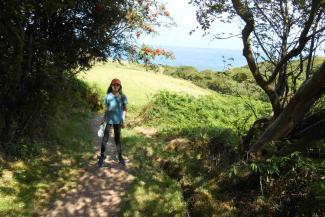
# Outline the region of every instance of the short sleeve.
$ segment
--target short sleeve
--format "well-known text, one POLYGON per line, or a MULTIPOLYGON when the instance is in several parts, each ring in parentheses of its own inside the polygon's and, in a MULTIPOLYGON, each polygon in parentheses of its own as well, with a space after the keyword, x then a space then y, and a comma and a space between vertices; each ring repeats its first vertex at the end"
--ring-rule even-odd
POLYGON ((113 98, 111 93, 109 94, 107 94, 104 101, 109 111, 111 110, 113 105, 112 106, 113 101, 112 103, 113 98))

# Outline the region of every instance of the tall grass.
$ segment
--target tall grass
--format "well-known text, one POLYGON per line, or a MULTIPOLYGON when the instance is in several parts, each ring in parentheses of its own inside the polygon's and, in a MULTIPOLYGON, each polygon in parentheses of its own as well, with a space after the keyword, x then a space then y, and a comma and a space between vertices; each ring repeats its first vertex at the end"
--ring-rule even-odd
MULTIPOLYGON (((234 208, 228 202, 216 199, 212 191, 214 177, 216 173, 211 171, 217 160, 213 154, 213 149, 227 150, 222 157, 227 159, 232 157, 235 150, 239 147, 238 132, 243 133, 257 117, 266 115, 270 110, 268 105, 260 101, 252 100, 248 97, 240 97, 228 96, 220 94, 206 95, 196 97, 186 94, 179 94, 166 91, 162 91, 157 93, 140 113, 143 120, 142 125, 156 128, 159 132, 152 138, 145 138, 131 130, 124 134, 124 140, 127 154, 132 157, 139 171, 134 188, 128 197, 123 216, 181 216, 187 213, 193 214, 193 216, 212 216, 217 213, 221 216, 233 215, 234 208), (177 143, 177 139, 186 137, 185 143, 177 143), (213 138, 219 143, 211 143, 213 138), (172 141, 176 141, 174 146, 172 141)), ((226 169, 230 165, 224 165, 226 169)))
POLYGON ((267 115, 270 111, 269 105, 257 100, 253 100, 248 97, 239 97, 219 95, 218 94, 198 97, 196 98, 189 95, 181 95, 164 91, 162 91, 153 97, 152 107, 147 124, 154 126, 163 131, 176 134, 178 133, 189 134, 186 136, 204 135, 209 137, 213 136, 213 132, 219 129, 228 129, 238 133, 244 133, 256 119, 267 115))

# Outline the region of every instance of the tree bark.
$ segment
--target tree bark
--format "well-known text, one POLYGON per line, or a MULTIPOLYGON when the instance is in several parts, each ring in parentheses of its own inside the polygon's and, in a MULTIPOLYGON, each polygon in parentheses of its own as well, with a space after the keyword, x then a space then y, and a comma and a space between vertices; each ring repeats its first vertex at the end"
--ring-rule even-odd
POLYGON ((250 128, 246 135, 243 139, 242 145, 242 149, 243 153, 246 153, 249 149, 250 148, 249 146, 254 137, 255 134, 256 136, 256 132, 259 128, 260 129, 266 128, 266 125, 268 125, 270 121, 270 119, 268 118, 260 118, 262 119, 257 119, 250 128))
POLYGON ((242 31, 243 50, 243 54, 248 64, 250 71, 251 71, 256 82, 265 92, 268 96, 270 100, 275 118, 281 113, 280 102, 278 95, 276 94, 274 82, 275 78, 274 77, 273 82, 266 81, 260 72, 254 57, 251 41, 250 35, 254 30, 255 26, 255 22, 253 14, 249 10, 240 0, 232 0, 233 5, 236 12, 245 23, 245 26, 242 31))
POLYGON ((264 132, 256 142, 256 143, 252 145, 248 152, 249 153, 255 152, 259 150, 264 145, 272 141, 277 140, 283 138, 289 134, 294 128, 304 117, 304 116, 319 97, 323 94, 323 90, 325 87, 325 60, 321 66, 314 74, 311 78, 305 81, 283 111, 275 120, 264 132))

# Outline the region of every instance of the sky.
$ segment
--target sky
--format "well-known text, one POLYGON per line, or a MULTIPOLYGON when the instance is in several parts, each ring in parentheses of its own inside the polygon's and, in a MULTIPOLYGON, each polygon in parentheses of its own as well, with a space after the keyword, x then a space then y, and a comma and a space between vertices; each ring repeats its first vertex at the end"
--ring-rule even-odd
MULTIPOLYGON (((166 28, 161 28, 157 29, 160 35, 154 37, 148 36, 143 37, 139 40, 145 44, 162 47, 167 46, 195 47, 208 48, 229 49, 238 50, 242 50, 242 42, 240 38, 235 38, 224 40, 212 40, 212 36, 208 36, 202 37, 204 32, 199 29, 190 36, 189 32, 197 27, 198 23, 196 19, 195 8, 194 6, 188 4, 189 0, 165 0, 167 10, 169 11, 174 20, 178 27, 166 28)), ((222 30, 224 32, 239 32, 237 24, 230 24, 217 23, 212 27, 212 32, 214 32, 222 30)))
MULTIPOLYGON (((165 3, 167 9, 177 25, 176 27, 167 28, 163 27, 156 29, 159 33, 159 35, 153 36, 140 36, 140 43, 158 47, 174 46, 181 47, 215 48, 217 49, 242 50, 243 48, 242 41, 239 37, 228 39, 224 39, 212 40, 212 35, 202 36, 204 34, 203 30, 195 28, 199 25, 196 19, 196 7, 187 3, 191 0, 161 0, 162 3, 165 3), (194 29, 197 29, 194 33, 190 35, 189 32, 194 29)), ((241 34, 241 30, 239 29, 240 21, 229 24, 225 24, 221 22, 215 21, 209 31, 212 33, 230 32, 234 34, 241 34)), ((320 47, 322 48, 317 49, 316 54, 319 55, 324 56, 324 47, 320 47)))

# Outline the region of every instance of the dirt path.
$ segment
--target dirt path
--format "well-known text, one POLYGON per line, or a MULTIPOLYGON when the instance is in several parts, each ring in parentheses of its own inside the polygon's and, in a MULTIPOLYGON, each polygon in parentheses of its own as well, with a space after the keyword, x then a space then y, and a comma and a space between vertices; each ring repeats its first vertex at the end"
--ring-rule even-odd
POLYGON ((107 147, 108 151, 104 167, 99 169, 96 164, 97 162, 97 155, 100 148, 100 138, 97 137, 97 132, 98 124, 97 126, 98 116, 92 120, 92 128, 94 135, 94 143, 96 146, 93 161, 86 165, 81 169, 80 174, 82 174, 78 180, 75 187, 71 189, 66 193, 60 195, 54 203, 52 208, 44 212, 41 216, 52 217, 75 217, 79 216, 86 217, 114 217, 119 216, 122 201, 127 192, 128 187, 131 185, 134 178, 131 174, 128 168, 129 160, 125 155, 126 167, 120 166, 116 160, 116 151, 115 144, 113 144, 111 139, 107 147))

